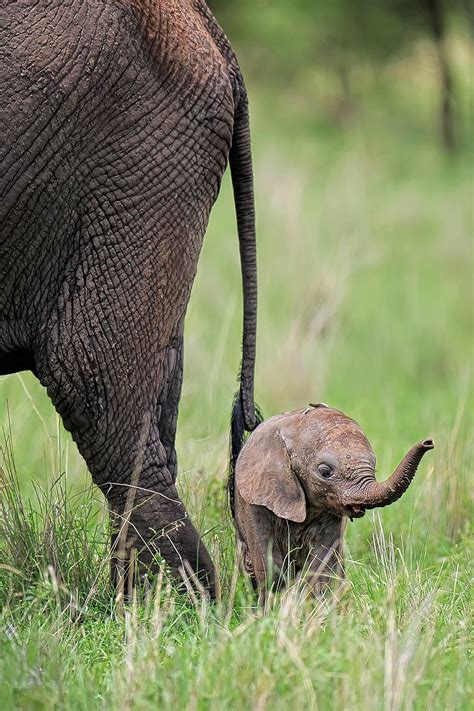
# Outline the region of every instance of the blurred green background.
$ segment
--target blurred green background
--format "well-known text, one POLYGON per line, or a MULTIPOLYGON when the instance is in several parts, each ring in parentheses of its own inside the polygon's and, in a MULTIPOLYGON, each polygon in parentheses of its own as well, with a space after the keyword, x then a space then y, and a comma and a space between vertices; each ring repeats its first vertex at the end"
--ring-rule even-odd
POLYGON ((187 316, 185 340, 185 375, 178 427, 179 487, 218 567, 227 612, 177 613, 169 600, 149 628, 146 616, 122 621, 113 608, 107 573, 107 535, 94 533, 96 511, 104 512, 100 493, 75 497, 91 484, 84 464, 39 384, 27 373, 0 378, 1 465, 10 473, 12 449, 23 498, 32 500, 24 509, 15 490, 5 486, 4 522, 0 521, 1 643, 4 647, 5 708, 235 708, 358 708, 393 711, 412 708, 465 709, 471 691, 469 617, 472 612, 472 537, 468 526, 472 513, 474 304, 472 65, 472 5, 466 0, 216 0, 209 3, 230 39, 242 66, 250 96, 258 224, 259 312, 256 396, 266 416, 321 400, 359 420, 378 454, 378 478, 384 478, 415 441, 431 435, 436 443, 403 500, 348 526, 346 553, 348 584, 342 601, 325 621, 299 603, 282 602, 267 618, 257 615, 241 578, 232 594, 235 544, 225 498, 228 425, 240 358, 242 297, 233 198, 228 174, 211 217, 187 316), (59 479, 72 489, 72 503, 51 485, 59 479), (81 626, 69 610, 72 598, 81 605, 81 626))

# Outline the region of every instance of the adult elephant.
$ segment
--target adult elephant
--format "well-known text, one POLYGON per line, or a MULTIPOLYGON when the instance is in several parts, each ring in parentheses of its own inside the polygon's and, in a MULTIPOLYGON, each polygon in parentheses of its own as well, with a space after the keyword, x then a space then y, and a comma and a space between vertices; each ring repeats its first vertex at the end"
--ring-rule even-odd
POLYGON ((214 566, 176 491, 175 435, 183 367, 183 323, 205 231, 228 159, 231 167, 237 215, 244 297, 243 356, 237 410, 247 431, 254 427, 253 383, 256 322, 256 263, 253 188, 247 97, 236 58, 223 32, 202 0, 50 0, 20 0, 2 5, 0 26, 1 70, 1 121, 0 375, 30 368, 44 385, 85 460, 95 483, 101 488, 118 523, 123 521, 121 559, 129 548, 137 549, 141 572, 153 564, 158 552, 177 577, 184 568, 193 572, 213 597, 216 589, 214 566))

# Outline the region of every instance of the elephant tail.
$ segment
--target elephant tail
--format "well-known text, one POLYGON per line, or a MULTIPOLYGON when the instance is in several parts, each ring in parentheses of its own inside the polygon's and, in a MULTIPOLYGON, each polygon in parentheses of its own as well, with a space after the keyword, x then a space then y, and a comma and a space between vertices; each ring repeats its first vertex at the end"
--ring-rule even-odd
MULTIPOLYGON (((240 390, 234 396, 231 419, 231 427, 229 449, 228 495, 231 512, 235 520, 235 471, 237 460, 246 438, 246 430, 244 422, 243 406, 240 390)), ((263 421, 263 416, 257 404, 255 407, 255 428, 263 421)))
POLYGON ((254 400, 254 380, 256 344, 257 294, 256 234, 253 172, 249 121, 248 100, 241 77, 236 86, 233 140, 229 158, 233 188, 238 231, 243 293, 243 325, 242 358, 239 379, 239 389, 234 398, 232 410, 231 423, 228 490, 229 500, 232 515, 235 519, 235 466, 247 432, 251 432, 263 419, 259 409, 254 400))
MULTIPOLYGON (((239 416, 243 418, 243 427, 250 432, 256 427, 257 415, 254 399, 254 378, 256 346, 257 296, 256 233, 255 220, 254 188, 247 95, 243 86, 243 82, 239 82, 238 90, 235 99, 236 107, 234 121, 233 140, 229 158, 233 186, 238 232, 243 292, 243 332, 239 398, 240 399, 239 416)), ((236 413, 236 405, 234 401, 234 410, 236 413)))

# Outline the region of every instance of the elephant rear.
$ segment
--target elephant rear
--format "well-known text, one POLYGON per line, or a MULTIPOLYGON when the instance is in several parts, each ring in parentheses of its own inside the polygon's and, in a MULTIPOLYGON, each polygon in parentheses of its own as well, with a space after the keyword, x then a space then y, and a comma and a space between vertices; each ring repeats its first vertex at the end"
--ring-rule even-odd
MULTIPOLYGON (((256 270, 253 189, 246 94, 235 57, 226 39, 204 3, 173 0, 81 0, 41 3, 24 0, 2 6, 1 35, 3 98, 0 107, 2 166, 0 221, 0 373, 29 368, 37 374, 77 444, 112 511, 120 556, 137 548, 141 573, 156 566, 156 553, 165 558, 176 578, 182 576, 186 562, 212 596, 217 592, 213 564, 176 491, 175 433, 182 378, 184 317, 208 220, 229 158, 235 190, 244 290, 244 348, 240 393, 244 426, 254 426, 253 387, 256 316, 256 270)), ((117 568, 123 571, 128 561, 118 560, 117 568)))

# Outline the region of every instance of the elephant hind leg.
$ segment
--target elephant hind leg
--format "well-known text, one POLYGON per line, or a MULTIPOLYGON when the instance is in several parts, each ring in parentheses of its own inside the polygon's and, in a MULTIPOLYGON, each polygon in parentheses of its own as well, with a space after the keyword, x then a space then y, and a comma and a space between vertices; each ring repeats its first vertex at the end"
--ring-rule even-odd
POLYGON ((143 579, 159 570, 161 561, 165 562, 179 586, 184 592, 183 579, 191 577, 197 581, 197 589, 204 588, 213 600, 216 596, 216 580, 214 567, 210 556, 190 518, 176 488, 173 476, 168 466, 166 449, 161 440, 158 426, 153 422, 149 428, 142 428, 141 435, 135 447, 135 459, 133 463, 131 476, 114 481, 110 479, 100 487, 107 498, 114 528, 112 558, 113 580, 127 589, 131 587, 126 574, 123 580, 119 577, 124 574, 131 558, 136 555, 138 577, 143 579))
POLYGON ((166 350, 163 362, 163 385, 158 402, 158 423, 160 434, 160 438, 166 451, 167 465, 174 482, 177 477, 177 458, 175 444, 179 400, 180 400, 183 376, 183 337, 182 332, 183 324, 181 324, 178 333, 166 350))
POLYGON ((166 489, 155 492, 138 489, 132 501, 127 496, 127 501, 121 505, 115 499, 110 507, 114 531, 112 538, 112 578, 115 585, 126 593, 130 588, 130 562, 136 559, 138 563, 137 570, 131 571, 143 580, 151 572, 156 572, 162 558, 168 566, 180 589, 185 592, 185 579, 199 590, 204 589, 212 600, 216 598, 216 582, 214 568, 210 557, 187 513, 173 484, 166 489))
MULTIPOLYGON (((76 442, 94 480, 105 496, 112 514, 117 544, 112 561, 115 578, 123 565, 120 556, 124 550, 127 558, 132 549, 136 550, 140 577, 145 577, 148 571, 155 572, 160 568, 159 558, 163 559, 177 580, 182 581, 181 573, 186 561, 212 598, 216 593, 215 573, 211 559, 190 519, 175 487, 174 476, 168 462, 169 453, 174 452, 174 427, 172 421, 162 440, 159 421, 166 415, 158 406, 162 389, 160 378, 164 353, 128 353, 102 339, 98 342, 99 332, 90 337, 89 349, 85 349, 81 338, 67 332, 55 344, 41 352, 51 355, 50 359, 40 359, 40 378, 76 442)), ((125 343, 133 345, 136 339, 129 338, 125 343)))

